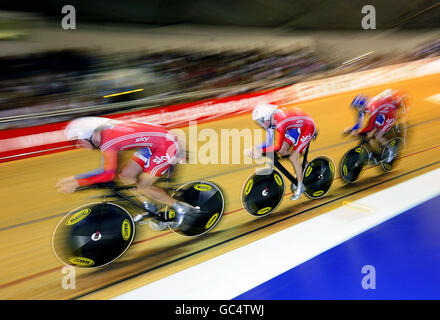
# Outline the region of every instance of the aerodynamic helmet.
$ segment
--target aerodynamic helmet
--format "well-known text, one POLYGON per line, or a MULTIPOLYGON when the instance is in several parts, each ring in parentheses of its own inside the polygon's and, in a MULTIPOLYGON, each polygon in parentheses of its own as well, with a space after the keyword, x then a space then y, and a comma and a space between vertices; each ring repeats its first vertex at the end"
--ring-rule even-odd
POLYGON ((74 140, 81 139, 91 141, 91 138, 95 130, 103 124, 112 120, 108 118, 98 117, 81 117, 70 122, 64 131, 65 135, 68 140, 74 140))
POLYGON ((368 96, 364 95, 357 95, 354 99, 351 104, 352 107, 357 109, 360 112, 364 111, 369 99, 368 100, 368 96))
POLYGON ((264 127, 263 123, 266 121, 271 120, 272 114, 276 111, 277 107, 276 105, 265 103, 261 103, 263 104, 258 104, 254 109, 252 115, 252 119, 259 125, 264 127))

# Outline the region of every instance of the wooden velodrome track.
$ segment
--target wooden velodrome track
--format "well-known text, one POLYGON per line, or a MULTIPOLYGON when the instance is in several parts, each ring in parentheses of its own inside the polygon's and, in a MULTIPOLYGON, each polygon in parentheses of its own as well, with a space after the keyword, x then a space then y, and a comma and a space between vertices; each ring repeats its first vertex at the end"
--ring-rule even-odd
MULTIPOLYGON (((185 238, 168 231, 159 232, 151 230, 146 226, 137 227, 136 237, 131 248, 119 260, 102 269, 76 269, 76 288, 68 290, 62 288, 62 265, 53 254, 51 244, 52 232, 63 215, 78 206, 97 199, 86 199, 97 192, 88 191, 67 195, 56 193, 54 186, 58 178, 98 168, 100 159, 98 152, 75 150, 0 164, 0 273, 0 299, 108 299, 206 260, 328 211, 342 205, 344 201, 352 201, 439 167, 440 163, 440 105, 424 99, 438 93, 439 75, 396 83, 391 86, 407 90, 413 97, 409 120, 411 126, 410 137, 401 161, 395 171, 385 174, 378 168, 370 167, 356 184, 345 186, 338 177, 328 195, 320 200, 310 200, 304 196, 296 202, 291 202, 287 195, 275 214, 258 219, 246 214, 241 205, 240 194, 243 182, 253 170, 253 165, 245 164, 215 165, 183 165, 179 172, 179 180, 208 179, 222 187, 226 197, 226 206, 223 218, 211 232, 199 238, 185 238)), ((342 130, 353 123, 354 117, 348 106, 355 93, 348 93, 304 103, 297 104, 313 116, 319 129, 318 139, 311 144, 309 160, 318 155, 329 155, 338 167, 341 157, 347 149, 355 144, 355 140, 341 136, 342 130)), ((211 128, 220 134, 221 129, 231 129, 256 128, 248 113, 237 117, 200 124, 197 129, 211 128)), ((383 86, 364 90, 369 95, 375 95, 387 87, 383 86)), ((249 146, 242 143, 240 153, 249 146)))

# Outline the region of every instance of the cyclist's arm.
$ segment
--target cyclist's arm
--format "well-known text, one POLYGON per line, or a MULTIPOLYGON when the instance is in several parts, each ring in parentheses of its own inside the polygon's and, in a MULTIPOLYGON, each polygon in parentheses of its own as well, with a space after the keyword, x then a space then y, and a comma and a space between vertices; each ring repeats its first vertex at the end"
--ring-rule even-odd
POLYGON ((117 168, 118 152, 116 151, 103 151, 103 167, 99 169, 83 174, 75 176, 75 178, 80 186, 87 186, 99 183, 107 182, 113 180, 115 176, 117 168))
POLYGON ((285 135, 285 131, 284 128, 280 127, 273 133, 275 134, 274 143, 262 149, 262 152, 266 153, 277 152, 281 149, 285 135))
POLYGON ((359 129, 363 123, 364 119, 365 118, 364 113, 359 113, 357 119, 356 123, 355 124, 352 128, 348 130, 348 134, 349 133, 351 132, 359 129))
POLYGON ((266 140, 262 143, 258 145, 256 145, 256 149, 259 149, 263 151, 264 150, 268 147, 272 145, 273 141, 274 130, 270 129, 267 129, 266 132, 266 140))
POLYGON ((365 133, 370 131, 373 130, 374 126, 374 122, 370 114, 366 114, 368 115, 365 115, 363 120, 358 130, 359 133, 365 133))

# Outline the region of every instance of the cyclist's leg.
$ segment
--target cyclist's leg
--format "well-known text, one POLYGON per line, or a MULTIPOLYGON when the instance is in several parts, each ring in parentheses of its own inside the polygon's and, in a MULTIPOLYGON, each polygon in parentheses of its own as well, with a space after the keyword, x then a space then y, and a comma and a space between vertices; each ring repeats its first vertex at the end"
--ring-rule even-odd
POLYGON ((135 184, 137 182, 137 178, 143 171, 143 167, 137 162, 132 159, 130 159, 126 165, 124 167, 119 174, 119 179, 123 184, 127 184, 127 185, 131 184, 135 184))
POLYGON ((278 152, 281 156, 285 156, 290 155, 290 148, 293 146, 285 141, 284 140, 281 148, 278 152))
POLYGON ((300 160, 302 154, 310 143, 316 132, 314 123, 310 123, 309 125, 303 127, 298 138, 297 143, 293 147, 291 153, 289 157, 290 161, 291 161, 295 171, 298 183, 297 187, 294 194, 291 198, 291 200, 297 200, 305 190, 303 183, 303 177, 302 166, 300 160))
POLYGON ((168 206, 174 210, 175 214, 175 220, 166 222, 161 221, 154 227, 158 229, 162 229, 165 227, 170 226, 174 228, 179 226, 183 221, 184 216, 189 213, 197 211, 194 207, 186 203, 174 199, 163 189, 155 185, 158 179, 166 174, 176 162, 178 148, 172 141, 162 146, 162 148, 154 150, 154 154, 151 155, 147 164, 143 168, 143 172, 138 176, 137 190, 139 193, 153 200, 168 206))
POLYGON ((119 177, 122 182, 136 182, 136 191, 138 196, 145 197, 165 205, 172 206, 176 201, 163 189, 154 185, 160 177, 164 175, 170 169, 171 161, 175 156, 177 149, 173 148, 165 149, 167 148, 154 150, 154 155, 150 148, 142 148, 135 152, 130 160, 120 173, 119 177))
POLYGON ((394 149, 389 147, 388 141, 384 138, 384 134, 390 129, 386 130, 380 130, 377 134, 376 140, 380 143, 381 147, 381 156, 380 160, 382 161, 391 162, 394 157, 395 157, 395 153, 394 149))
POLYGON ((294 150, 292 150, 289 156, 289 160, 290 160, 294 169, 295 173, 298 182, 298 186, 302 184, 302 166, 300 162, 300 159, 301 155, 298 151, 294 150))
POLYGON ((382 148, 383 148, 383 147, 387 142, 384 137, 385 131, 383 130, 378 130, 376 133, 375 138, 378 143, 379 143, 382 148))
POLYGON ((295 171, 295 173, 297 172, 295 166, 290 158, 291 155, 295 147, 299 146, 299 139, 301 135, 301 129, 299 128, 293 128, 295 129, 290 129, 286 131, 283 143, 281 148, 278 153, 283 156, 285 156, 289 155, 289 158, 291 161, 295 171))
POLYGON ((136 151, 126 165, 122 169, 118 176, 120 181, 124 184, 135 184, 139 175, 150 165, 150 159, 152 155, 150 148, 141 148, 136 151))
POLYGON ((382 130, 386 127, 390 128, 389 127, 389 121, 387 115, 379 113, 375 117, 371 119, 371 125, 372 130, 367 133, 369 151, 370 151, 369 155, 369 159, 370 163, 374 165, 378 164, 381 160, 381 156, 383 148, 384 142, 385 141, 383 137, 384 131, 382 130))
POLYGON ((137 185, 137 191, 143 195, 153 200, 166 205, 171 206, 175 204, 176 200, 174 199, 163 189, 154 185, 154 184, 159 178, 159 177, 148 174, 144 172, 139 175, 137 185))
MULTIPOLYGON (((291 129, 286 131, 283 143, 281 149, 277 152, 282 156, 290 156, 292 149, 293 146, 296 145, 301 132, 299 129, 295 128, 296 129, 291 129)), ((292 182, 290 188, 293 191, 298 187, 292 182)), ((292 161, 293 160, 289 159, 292 163, 295 175, 297 173, 295 166, 292 161)))
MULTIPOLYGON (((384 120, 382 124, 377 123, 377 132, 375 136, 375 138, 378 142, 380 145, 380 152, 382 156, 382 154, 384 149, 387 148, 387 141, 384 137, 384 136, 392 127, 395 123, 397 119, 396 120, 396 115, 395 113, 391 113, 384 116, 384 120)), ((388 159, 379 159, 382 160, 391 161, 394 156, 393 150, 392 150, 388 148, 388 152, 386 158, 388 159)))
MULTIPOLYGON (((149 166, 150 156, 151 158, 151 152, 149 148, 142 148, 135 152, 132 157, 128 162, 123 168, 119 174, 119 180, 124 184, 130 185, 131 184, 136 184, 136 188, 131 189, 130 191, 138 200, 142 202, 144 207, 148 213, 153 213, 157 214, 158 210, 157 203, 153 201, 151 197, 147 193, 140 190, 139 186, 140 182, 138 178, 142 177, 141 175, 144 170, 144 168, 149 166)), ((135 222, 138 222, 144 219, 144 214, 139 214, 134 217, 135 222)), ((144 181, 143 184, 147 184, 144 181)))
POLYGON ((379 162, 380 158, 380 150, 379 143, 376 139, 377 130, 375 127, 374 129, 367 133, 367 137, 368 141, 366 142, 366 146, 369 152, 369 160, 371 164, 375 165, 379 162))
POLYGON ((170 196, 165 190, 153 184, 160 178, 143 172, 138 178, 137 191, 147 197, 168 206, 174 210, 174 216, 163 215, 155 220, 150 221, 150 227, 156 230, 163 230, 168 227, 177 228, 181 225, 184 219, 185 215, 196 212, 196 209, 192 206, 184 202, 178 201, 170 196))

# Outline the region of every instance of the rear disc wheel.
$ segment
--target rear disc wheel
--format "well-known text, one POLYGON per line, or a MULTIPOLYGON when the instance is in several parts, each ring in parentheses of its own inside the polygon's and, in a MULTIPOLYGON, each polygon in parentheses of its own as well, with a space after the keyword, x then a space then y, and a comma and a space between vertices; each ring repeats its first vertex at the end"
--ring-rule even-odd
MULTIPOLYGON (((195 213, 191 213, 186 215, 181 225, 176 229, 169 228, 173 231, 184 236, 199 236, 213 229, 221 219, 224 211, 224 197, 220 188, 212 182, 200 180, 189 182, 179 187, 172 196, 179 201, 185 202, 200 210, 195 213)), ((170 208, 165 209, 169 211, 174 210, 170 208)))
POLYGON ((303 179, 303 183, 305 187, 305 192, 306 196, 312 199, 317 199, 322 197, 326 195, 330 189, 334 180, 335 174, 335 169, 333 161, 327 157, 319 157, 312 160, 306 167, 304 173, 303 179))

